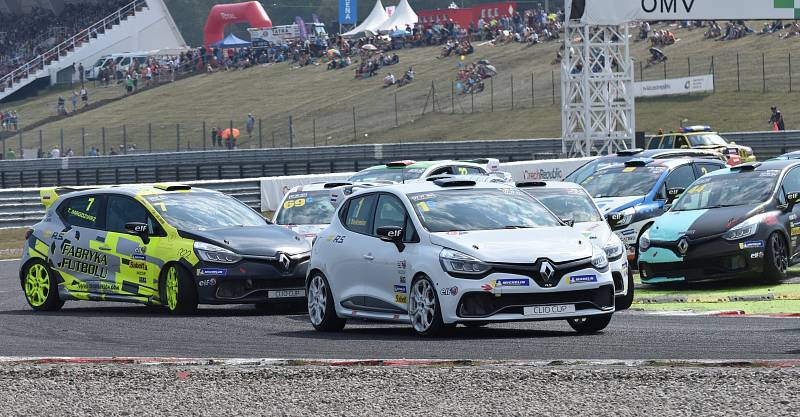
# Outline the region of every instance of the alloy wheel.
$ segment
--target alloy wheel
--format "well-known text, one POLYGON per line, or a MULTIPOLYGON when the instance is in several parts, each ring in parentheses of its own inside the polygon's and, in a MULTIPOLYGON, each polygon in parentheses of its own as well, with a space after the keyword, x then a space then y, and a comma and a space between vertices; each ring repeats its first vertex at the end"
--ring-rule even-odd
POLYGON ((50 277, 44 265, 38 263, 31 265, 25 279, 25 295, 32 306, 39 307, 45 304, 50 292, 50 277))
POLYGON ((176 310, 178 302, 177 301, 179 289, 178 274, 177 270, 174 266, 169 269, 167 273, 165 286, 166 292, 167 305, 170 310, 176 310))
POLYGON ((308 292, 308 310, 310 319, 314 325, 320 325, 323 321, 327 303, 327 290, 324 280, 320 275, 316 275, 312 279, 309 285, 308 292))
POLYGON ((775 235, 772 240, 772 246, 773 256, 775 264, 776 269, 782 274, 786 272, 788 268, 788 260, 785 245, 783 239, 775 235))
POLYGON ((420 279, 413 284, 409 306, 409 311, 411 318, 412 325, 417 332, 426 332, 431 326, 434 320, 436 311, 436 297, 432 286, 428 280, 424 279, 420 279))

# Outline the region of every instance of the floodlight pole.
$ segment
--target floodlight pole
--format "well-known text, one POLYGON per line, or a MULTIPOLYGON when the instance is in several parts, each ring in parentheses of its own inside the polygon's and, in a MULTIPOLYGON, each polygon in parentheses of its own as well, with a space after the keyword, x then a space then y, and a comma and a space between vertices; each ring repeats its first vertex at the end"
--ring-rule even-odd
POLYGON ((635 109, 633 85, 634 77, 634 68, 629 49, 629 25, 611 26, 588 25, 576 20, 566 20, 565 25, 565 47, 562 58, 561 79, 562 152, 571 157, 580 157, 612 153, 633 147, 635 132, 635 109))

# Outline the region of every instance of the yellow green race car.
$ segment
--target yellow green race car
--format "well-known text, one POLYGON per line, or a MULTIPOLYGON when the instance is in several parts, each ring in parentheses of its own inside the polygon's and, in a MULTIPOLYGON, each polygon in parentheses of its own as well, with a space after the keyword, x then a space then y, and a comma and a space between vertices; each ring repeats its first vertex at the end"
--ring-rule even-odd
POLYGON ((75 191, 68 189, 49 189, 41 191, 41 199, 46 208, 45 218, 28 231, 20 272, 20 281, 28 302, 33 309, 51 311, 60 309, 66 300, 113 301, 165 306, 168 311, 181 314, 192 313, 199 304, 253 304, 265 308, 272 305, 305 302, 304 281, 311 248, 307 241, 292 231, 272 224, 258 213, 236 199, 218 192, 181 185, 164 184, 152 186, 110 187, 75 191))
POLYGON ((708 126, 702 125, 683 127, 676 132, 652 136, 644 147, 649 150, 654 149, 693 149, 717 151, 724 155, 729 166, 735 166, 742 163, 747 163, 756 161, 756 157, 753 152, 752 148, 745 146, 729 142, 708 126))

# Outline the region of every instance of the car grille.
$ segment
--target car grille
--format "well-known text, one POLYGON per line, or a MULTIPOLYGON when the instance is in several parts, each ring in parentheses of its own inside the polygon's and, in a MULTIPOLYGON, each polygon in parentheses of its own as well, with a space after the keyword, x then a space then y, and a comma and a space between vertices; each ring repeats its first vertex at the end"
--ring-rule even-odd
POLYGON ((457 310, 460 317, 469 318, 477 318, 488 317, 499 313, 514 314, 523 314, 524 306, 566 304, 576 304, 576 311, 588 309, 611 309, 614 305, 614 288, 610 285, 604 285, 595 289, 556 292, 536 293, 503 294, 499 297, 487 292, 469 292, 464 294, 461 299, 457 310))
POLYGON ((672 278, 684 277, 687 275, 702 275, 708 277, 743 271, 748 268, 748 262, 746 257, 740 253, 732 256, 724 256, 720 257, 689 260, 682 262, 660 263, 650 263, 644 262, 640 264, 644 267, 644 272, 647 278, 657 277, 672 278))
POLYGON ((624 287, 624 279, 621 273, 616 271, 612 272, 612 277, 614 284, 615 291, 616 293, 620 293, 623 291, 624 287))
POLYGON ((594 269, 590 259, 586 258, 573 261, 558 263, 549 260, 545 258, 539 258, 532 264, 502 264, 496 263, 490 264, 492 268, 488 273, 502 273, 526 276, 530 278, 540 286, 547 288, 556 286, 564 276, 572 272, 584 269, 594 269), (553 266, 554 271, 551 277, 547 279, 540 273, 543 262, 548 262, 553 266))

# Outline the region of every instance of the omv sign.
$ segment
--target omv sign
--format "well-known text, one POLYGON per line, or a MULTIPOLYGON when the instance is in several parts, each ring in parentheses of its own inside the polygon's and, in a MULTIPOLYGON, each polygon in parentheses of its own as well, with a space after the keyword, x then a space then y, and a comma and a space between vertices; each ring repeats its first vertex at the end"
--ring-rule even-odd
POLYGON ((584 23, 599 25, 617 25, 634 21, 649 20, 653 21, 666 20, 749 20, 772 19, 800 19, 800 7, 795 7, 795 0, 613 0, 614 7, 608 7, 608 0, 567 0, 569 11, 573 2, 585 1, 584 13, 581 19, 584 23))

